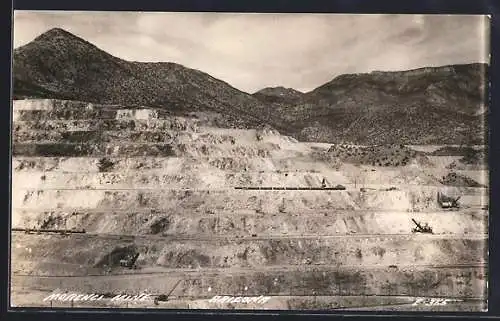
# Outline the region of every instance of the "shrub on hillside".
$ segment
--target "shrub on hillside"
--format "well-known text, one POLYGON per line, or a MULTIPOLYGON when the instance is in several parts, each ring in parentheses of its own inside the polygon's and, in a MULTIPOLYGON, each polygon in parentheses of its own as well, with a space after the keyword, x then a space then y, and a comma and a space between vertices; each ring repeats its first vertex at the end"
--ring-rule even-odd
POLYGON ((99 172, 107 172, 111 170, 114 166, 116 164, 107 158, 101 158, 98 163, 98 166, 99 172))
POLYGON ((328 153, 331 157, 338 158, 340 161, 354 164, 378 166, 404 166, 408 164, 410 160, 414 159, 421 154, 403 145, 384 145, 364 147, 356 146, 336 145, 332 145, 328 151, 328 153))
POLYGON ((454 172, 450 172, 445 177, 444 175, 440 181, 443 185, 462 187, 483 187, 485 186, 468 177, 454 172))

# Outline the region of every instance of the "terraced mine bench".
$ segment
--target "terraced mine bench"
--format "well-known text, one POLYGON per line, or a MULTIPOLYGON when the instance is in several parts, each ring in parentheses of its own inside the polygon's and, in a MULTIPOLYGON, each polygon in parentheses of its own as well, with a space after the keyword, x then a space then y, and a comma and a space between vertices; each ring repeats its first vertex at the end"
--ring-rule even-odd
MULTIPOLYGON (((12 233, 12 291, 22 298, 25 290, 50 292, 57 288, 91 293, 132 292, 146 288, 159 295, 173 290, 179 306, 198 300, 206 308, 215 308, 207 301, 214 295, 271 295, 267 308, 317 308, 316 301, 325 309, 404 302, 410 304, 418 297, 450 297, 475 301, 467 310, 483 310, 487 290, 486 241, 487 212, 476 208, 447 214, 438 211, 433 187, 398 185, 398 191, 353 191, 345 168, 337 169, 311 156, 312 147, 273 133, 257 142, 255 130, 234 133, 200 124, 200 119, 169 116, 152 111, 132 112, 132 108, 113 108, 85 103, 50 100, 15 102, 12 205, 13 230, 36 233, 12 233), (136 263, 140 268, 125 275, 119 262, 126 257, 113 256, 114 270, 105 273, 97 263, 124 249, 139 253, 136 263), (435 235, 411 235, 412 219, 431 224, 435 235), (318 172, 284 176, 275 169, 292 171, 306 168, 318 172), (328 187, 321 187, 321 178, 343 185, 328 187), (236 137, 235 145, 223 135, 236 137)), ((409 175, 397 168, 368 173, 372 183, 390 187, 399 175, 409 175)), ((466 205, 479 204, 481 190, 458 191, 466 205)))

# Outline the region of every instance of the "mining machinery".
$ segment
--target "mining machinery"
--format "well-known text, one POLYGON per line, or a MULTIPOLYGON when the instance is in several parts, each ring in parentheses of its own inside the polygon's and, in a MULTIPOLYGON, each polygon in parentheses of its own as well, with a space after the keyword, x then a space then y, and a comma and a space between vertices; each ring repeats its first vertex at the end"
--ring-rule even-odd
POLYGON ((125 259, 121 259, 120 262, 120 266, 125 267, 131 269, 136 269, 137 267, 135 263, 140 254, 138 253, 137 253, 133 255, 128 255, 125 259))
POLYGON ((450 197, 445 195, 438 191, 437 200, 441 208, 445 209, 449 209, 452 210, 457 209, 460 207, 458 202, 460 198, 460 196, 455 198, 454 197, 450 197))
POLYGON ((431 227, 426 223, 423 225, 419 223, 414 219, 412 218, 413 223, 417 226, 412 229, 413 234, 414 233, 426 233, 433 234, 433 231, 431 227))

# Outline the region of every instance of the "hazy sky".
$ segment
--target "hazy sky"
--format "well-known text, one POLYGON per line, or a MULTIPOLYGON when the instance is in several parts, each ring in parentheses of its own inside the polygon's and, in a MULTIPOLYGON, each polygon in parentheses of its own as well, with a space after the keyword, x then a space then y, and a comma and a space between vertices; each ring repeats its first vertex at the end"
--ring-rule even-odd
POLYGON ((268 86, 286 86, 306 92, 344 73, 369 72, 375 70, 402 70, 428 66, 488 61, 488 20, 485 16, 373 15, 292 14, 176 13, 104 12, 52 12, 16 11, 14 15, 14 48, 25 44, 50 28, 60 27, 91 42, 112 55, 128 60, 149 62, 158 61, 171 61, 206 72, 244 91, 251 93, 268 86))

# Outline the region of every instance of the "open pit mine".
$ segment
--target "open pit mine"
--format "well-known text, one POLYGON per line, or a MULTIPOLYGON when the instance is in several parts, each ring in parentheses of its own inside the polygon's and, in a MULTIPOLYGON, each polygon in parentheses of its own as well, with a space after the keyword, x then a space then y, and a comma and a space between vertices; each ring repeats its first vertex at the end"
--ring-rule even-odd
POLYGON ((200 118, 174 116, 146 107, 111 106, 59 100, 27 99, 14 101, 12 134, 12 201, 11 302, 13 306, 57 307, 134 307, 190 309, 268 309, 481 311, 486 309, 488 193, 487 170, 458 165, 463 156, 432 153, 443 146, 351 146, 301 142, 272 130, 260 129, 227 129, 212 127, 200 118), (44 300, 55 292, 94 294, 103 300, 44 300), (119 295, 136 295, 143 292, 153 299, 134 302, 106 299, 119 295), (223 297, 267 299, 227 299, 223 297))

